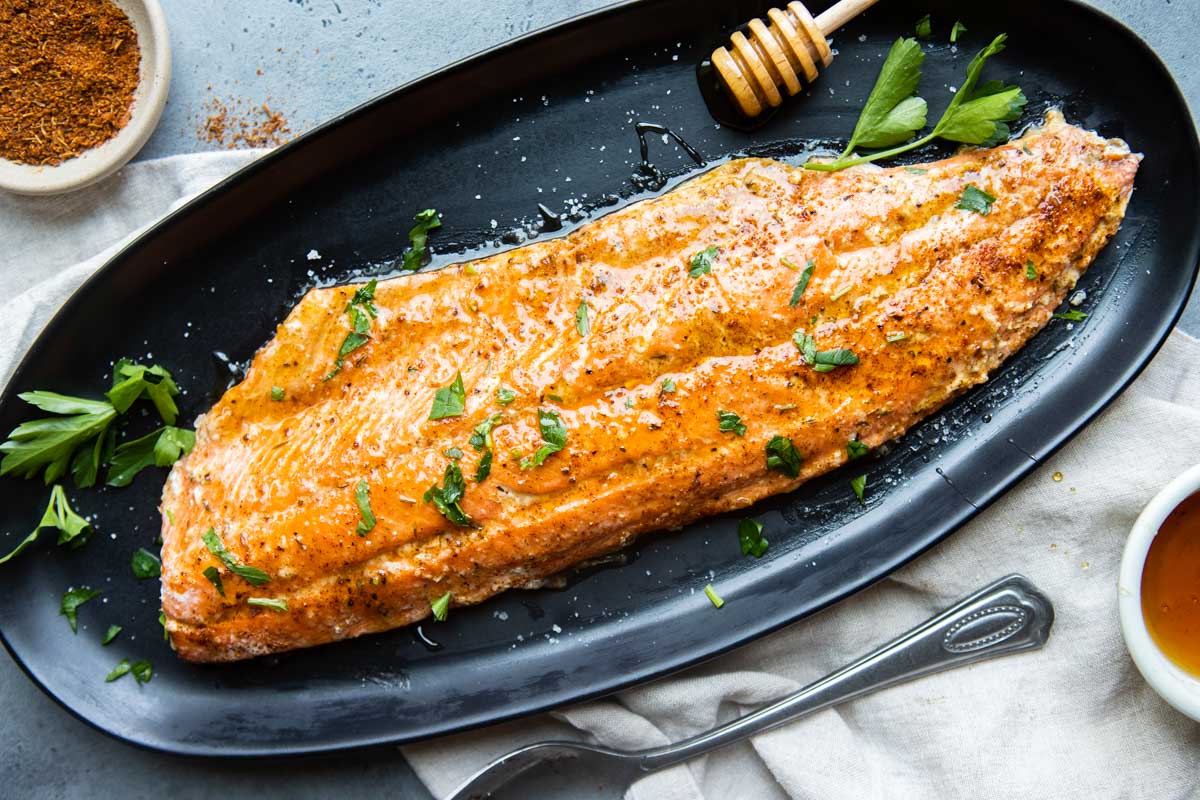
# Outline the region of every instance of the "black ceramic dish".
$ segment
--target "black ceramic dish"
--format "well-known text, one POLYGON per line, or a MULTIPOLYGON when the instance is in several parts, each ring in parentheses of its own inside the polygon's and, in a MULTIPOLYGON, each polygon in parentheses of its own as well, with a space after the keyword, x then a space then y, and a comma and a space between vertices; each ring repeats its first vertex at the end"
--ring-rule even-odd
MULTIPOLYGON (((182 399, 184 425, 205 409, 230 378, 216 351, 238 361, 250 358, 306 286, 390 269, 415 211, 435 205, 446 223, 431 239, 440 266, 468 248, 494 249, 503 234, 538 219, 538 202, 557 212, 609 208, 645 194, 630 180, 638 164, 634 121, 668 123, 712 162, 739 152, 796 157, 815 140, 847 136, 889 44, 928 11, 936 21, 921 89, 937 115, 974 52, 1000 30, 1010 33, 1010 47, 986 73, 1019 82, 1031 96, 1029 123, 1049 104, 1061 104, 1069 120, 1124 139, 1147 154, 1123 228, 1082 281, 1089 318, 1080 326, 1055 320, 989 382, 858 466, 869 475, 866 509, 855 503, 843 471, 753 509, 766 526, 772 549, 760 560, 741 558, 732 517, 708 520, 676 533, 647 537, 629 555, 634 562, 580 576, 565 590, 513 591, 425 628, 442 646, 431 652, 408 629, 230 666, 191 666, 178 661, 161 641, 156 582, 135 582, 128 567, 133 549, 154 546, 163 471, 148 470, 127 490, 69 491, 78 509, 95 516, 97 535, 84 549, 69 552, 42 542, 4 569, 0 622, 7 648, 37 683, 79 718, 130 742, 177 753, 236 756, 299 753, 421 738, 489 723, 597 695, 693 664, 808 615, 883 576, 951 533, 1077 432, 1139 372, 1167 334, 1189 295, 1200 248, 1200 172, 1196 134, 1184 103, 1163 65, 1133 33, 1074 2, 1013 2, 962 9, 945 1, 884 3, 836 36, 839 56, 813 89, 750 135, 713 123, 700 98, 693 69, 727 31, 767 7, 755 2, 653 0, 606 9, 511 43, 425 78, 330 123, 237 174, 163 221, 114 258, 55 317, 17 371, 0 404, 2 432, 33 415, 15 394, 34 387, 93 396, 104 389, 110 360, 125 355, 166 364, 189 391, 182 399), (83 583, 106 592, 81 610, 78 636, 56 612, 64 589, 83 583), (121 657, 153 659, 157 674, 149 685, 103 679, 121 657), (956 54, 946 42, 948 27, 961 13, 969 31, 956 54), (101 649, 99 636, 111 622, 126 626, 122 639, 101 649), (717 612, 699 590, 711 580, 728 602, 717 612)), ((9 549, 39 516, 48 491, 35 482, 0 479, 0 544, 9 549)), ((651 160, 675 177, 698 169, 677 146, 650 141, 651 160)), ((919 158, 939 158, 948 151, 929 147, 919 158)))

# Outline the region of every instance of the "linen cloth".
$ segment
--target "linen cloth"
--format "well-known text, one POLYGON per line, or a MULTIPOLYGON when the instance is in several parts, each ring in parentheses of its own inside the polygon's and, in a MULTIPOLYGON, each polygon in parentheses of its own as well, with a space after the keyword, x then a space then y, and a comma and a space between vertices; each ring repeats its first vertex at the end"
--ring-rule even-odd
MULTIPOLYGON (((715 754, 645 778, 626 790, 629 800, 950 797, 1098 798, 1117 797, 1178 798, 1200 795, 1200 727, 1165 705, 1144 683, 1123 647, 1117 620, 1116 575, 1126 534, 1143 505, 1166 481, 1200 460, 1200 342, 1176 331, 1138 381, 1056 456, 946 542, 866 591, 810 619, 690 671, 603 699, 528 719, 403 748, 404 754, 435 796, 441 796, 492 757, 527 742, 548 738, 578 738, 624 748, 643 748, 677 741, 779 698, 857 657, 1003 574, 1021 571, 1050 595, 1057 620, 1046 649, 959 669, 881 692, 823 712, 715 754)), ((0 385, 7 381, 15 364, 52 312, 134 232, 257 155, 254 151, 180 156, 132 165, 98 186, 59 199, 0 197, 0 298, 14 298, 0 305, 0 385)))

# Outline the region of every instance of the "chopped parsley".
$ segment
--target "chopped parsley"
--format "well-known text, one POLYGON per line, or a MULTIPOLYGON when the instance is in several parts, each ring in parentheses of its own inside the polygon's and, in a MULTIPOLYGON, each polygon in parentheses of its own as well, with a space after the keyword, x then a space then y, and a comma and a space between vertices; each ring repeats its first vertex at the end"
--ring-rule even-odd
POLYGON ((134 552, 131 561, 131 568, 134 575, 138 580, 145 580, 159 577, 161 573, 161 564, 158 558, 152 553, 144 548, 140 548, 134 552))
POLYGON ((475 450, 483 452, 474 479, 479 483, 486 479, 490 472, 494 456, 494 446, 491 434, 492 428, 502 420, 502 415, 498 412, 490 415, 473 428, 473 432, 469 439, 469 443, 475 450))
POLYGON ((1053 318, 1074 322, 1082 322, 1088 318, 1088 314, 1078 310, 1079 309, 1071 309, 1065 312, 1053 314, 1053 318))
POLYGON ((171 465, 183 455, 191 452, 195 444, 195 431, 169 426, 164 426, 143 437, 123 443, 115 449, 108 465, 106 485, 116 487, 127 487, 142 470, 151 466, 166 467, 171 465))
POLYGON ((552 411, 546 411, 539 409, 537 413, 539 426, 543 442, 532 457, 523 457, 519 463, 520 469, 528 469, 542 465, 549 456, 564 449, 567 437, 567 430, 560 416, 552 411))
POLYGON ((452 461, 446 468, 441 486, 435 483, 423 495, 424 502, 432 504, 435 508, 453 524, 462 527, 470 527, 474 523, 462 508, 460 502, 465 493, 466 484, 460 468, 457 463, 452 461))
POLYGON ((915 26, 915 33, 918 38, 923 39, 929 39, 932 34, 931 15, 927 14, 918 21, 915 26))
POLYGON ((101 591, 85 586, 66 591, 60 603, 60 615, 65 616, 73 633, 77 633, 77 611, 80 606, 100 595, 101 591))
POLYGON ((457 460, 463 458, 464 452, 462 449, 455 445, 445 450, 444 455, 449 458, 457 460))
POLYGON ((482 483, 489 476, 493 462, 494 456, 494 450, 490 447, 485 450, 481 456, 476 470, 475 479, 476 483, 482 483))
POLYGON ((745 435, 747 428, 737 413, 726 410, 718 410, 717 415, 720 432, 731 432, 740 437, 745 435))
POLYGON ((1025 266, 1025 277, 1029 280, 1036 280, 1039 276, 1037 269, 1033 261, 1029 259, 1025 266))
POLYGON ((322 379, 326 382, 341 372, 347 356, 367 343, 370 339, 371 321, 377 316, 378 311, 373 302, 378 281, 373 279, 364 286, 357 289, 346 306, 344 311, 350 316, 350 329, 338 350, 334 368, 322 379))
POLYGON ((830 372, 839 367, 856 365, 860 362, 858 358, 850 349, 841 348, 823 351, 818 351, 816 346, 815 339, 801 330, 796 330, 793 335, 793 342, 802 355, 803 360, 811 366, 814 371, 823 373, 830 372))
POLYGON ((369 487, 366 480, 360 480, 356 487, 355 498, 361 518, 356 527, 356 533, 360 536, 365 536, 376 526, 376 519, 371 508, 369 494, 369 487))
POLYGON ((283 388, 278 386, 273 386, 271 389, 271 399, 276 402, 282 402, 285 398, 285 392, 283 388))
POLYGON ((0 565, 13 558, 35 541, 43 528, 56 528, 59 532, 57 539, 59 545, 70 544, 72 548, 77 548, 86 542, 92 531, 90 523, 72 510, 69 504, 64 490, 61 485, 56 484, 53 488, 45 511, 39 523, 28 536, 24 539, 8 554, 0 558, 0 565))
POLYGON ((926 174, 928 170, 924 168, 914 167, 910 167, 906 166, 904 169, 908 173, 921 175, 922 174, 926 174))
POLYGON ((222 562, 227 569, 256 587, 264 585, 270 581, 269 575, 262 570, 242 563, 231 553, 226 549, 220 537, 212 527, 202 535, 202 539, 208 550, 222 562))
POLYGON ((117 412, 123 414, 139 399, 148 399, 155 407, 161 419, 168 425, 173 425, 178 414, 178 410, 173 398, 179 396, 180 391, 169 371, 158 365, 148 367, 137 364, 127 359, 119 359, 114 367, 113 385, 106 395, 117 412))
POLYGON ((856 440, 847 441, 846 449, 848 454, 849 460, 854 460, 862 457, 868 454, 869 448, 863 442, 856 440))
POLYGON ((670 378, 664 378, 661 383, 661 389, 663 393, 675 393, 677 389, 676 383, 670 378))
POLYGON ((988 215, 996 198, 987 192, 978 188, 973 184, 968 184, 964 190, 959 200, 954 207, 961 210, 971 211, 981 215, 988 215))
POLYGON ((408 236, 411 248, 404 252, 401 260, 400 269, 407 271, 416 271, 422 266, 426 259, 429 232, 441 226, 441 219, 436 209, 425 209, 417 214, 414 218, 416 224, 410 229, 408 236))
POLYGON ((691 258, 690 263, 689 276, 693 278, 698 278, 703 275, 712 273, 711 272, 714 261, 719 253, 719 249, 715 246, 710 246, 697 253, 691 258))
POLYGON ((122 659, 108 674, 105 679, 106 682, 112 682, 128 674, 132 674, 139 684, 145 684, 151 680, 153 673, 151 662, 144 660, 140 660, 131 664, 127 659, 122 659))
POLYGON ((106 646, 116 639, 123 629, 121 625, 111 624, 108 628, 101 641, 101 646, 106 646))
POLYGON ((123 659, 106 675, 105 682, 112 682, 125 675, 131 671, 131 666, 128 659, 123 659))
POLYGON ((740 521, 738 528, 738 537, 742 556, 752 555, 756 558, 760 558, 767 551, 769 544, 768 540, 762 536, 763 525, 756 520, 747 518, 740 521))
POLYGON ((547 399, 553 402, 560 403, 564 402, 562 397, 557 394, 549 393, 545 395, 546 399, 547 399))
POLYGON ((211 582, 222 597, 226 596, 222 580, 218 568, 210 565, 204 569, 202 574, 211 582))
POLYGON ((497 402, 501 405, 507 405, 513 402, 517 396, 517 393, 510 389, 503 387, 499 387, 496 392, 497 402))
POLYGON ((885 339, 886 343, 896 343, 907 339, 907 334, 903 332, 894 332, 886 334, 885 339))
POLYGON ((445 594, 431 602, 431 610, 434 617, 438 622, 443 622, 447 620, 449 606, 452 596, 452 592, 446 592, 445 594))
POLYGON ((589 309, 586 300, 581 300, 579 305, 575 313, 576 327, 578 332, 581 337, 585 337, 590 333, 591 329, 589 314, 589 309))
POLYGON ((434 420, 460 416, 464 413, 466 394, 461 372, 457 372, 454 380, 449 386, 438 389, 435 394, 429 419, 434 420))
POLYGON ((847 294, 852 290, 853 286, 849 284, 847 284, 840 287, 830 296, 830 300, 834 301, 838 300, 847 294))
POLYGON ((852 478, 850 482, 851 487, 855 495, 859 502, 865 504, 864 494, 865 490, 867 476, 864 474, 852 478))
POLYGON ((704 592, 715 608, 719 609, 724 605, 724 601, 710 583, 705 585, 704 592))
POLYGON ((957 43, 959 36, 968 30, 962 22, 956 20, 951 30, 949 41, 952 43, 957 43))
POLYGON ((251 597, 246 600, 248 605, 252 606, 268 608, 277 612, 287 612, 289 609, 285 598, 269 598, 251 597))
POLYGON ((789 306, 794 307, 798 306, 803 295, 811 279, 815 267, 815 263, 812 259, 808 259, 804 268, 793 291, 789 302, 789 306))
POLYGON ((774 469, 793 479, 798 478, 802 463, 802 459, 791 440, 785 436, 775 435, 766 446, 766 462, 768 469, 774 469))

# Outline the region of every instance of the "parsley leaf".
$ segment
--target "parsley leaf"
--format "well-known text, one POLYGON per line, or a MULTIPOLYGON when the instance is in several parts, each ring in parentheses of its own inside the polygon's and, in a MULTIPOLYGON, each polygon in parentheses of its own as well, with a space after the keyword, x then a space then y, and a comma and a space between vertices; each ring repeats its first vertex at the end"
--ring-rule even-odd
POLYGON ((271 399, 276 402, 282 402, 285 398, 285 392, 283 388, 278 386, 273 386, 271 389, 271 399))
POLYGON ((915 33, 918 38, 924 39, 928 39, 932 36, 931 15, 927 14, 915 24, 915 33))
POLYGON ((857 440, 852 440, 847 442, 846 449, 848 454, 849 460, 854 460, 863 457, 869 452, 869 448, 862 442, 857 440))
POLYGON ((464 454, 463 450, 457 446, 452 446, 444 451, 445 456, 452 459, 461 459, 464 454))
POLYGON ((507 405, 513 402, 517 396, 517 393, 510 389, 503 387, 501 387, 496 390, 497 402, 501 405, 507 405))
POLYGON ((758 559, 767 551, 769 544, 768 540, 762 536, 763 525, 756 520, 747 518, 740 521, 738 528, 738 535, 742 556, 751 555, 758 559))
POLYGON ((130 671, 139 684, 143 684, 147 683, 151 680, 153 673, 153 669, 151 663, 145 660, 134 661, 130 667, 130 671))
POLYGON ((676 383, 670 378, 664 378, 661 383, 661 389, 663 393, 675 393, 677 389, 676 383))
POLYGON ((416 224, 410 229, 408 236, 411 248, 403 253, 400 269, 408 271, 414 271, 420 269, 425 260, 428 241, 428 235, 430 231, 440 227, 442 223, 438 212, 434 209, 425 209, 417 214, 414 218, 416 224))
POLYGON ((817 350, 814 337, 805 333, 801 330, 796 330, 793 335, 793 343, 801 353, 803 360, 807 363, 817 372, 830 372, 838 367, 858 365, 859 361, 858 357, 849 349, 839 348, 833 350, 821 351, 817 350))
POLYGON ((476 451, 483 451, 492 447, 491 431, 503 418, 501 413, 497 412, 490 415, 473 428, 473 432, 469 439, 469 443, 476 451))
POLYGON ((466 485, 461 470, 456 462, 451 462, 446 468, 443 478, 443 485, 439 487, 436 483, 423 494, 423 502, 430 503, 444 516, 455 525, 463 527, 469 527, 473 525, 471 518, 463 511, 460 502, 465 493, 466 485))
POLYGON ((1025 266, 1025 277, 1029 280, 1035 280, 1039 277, 1037 269, 1032 260, 1028 260, 1025 266))
POLYGON ((371 320, 376 317, 378 312, 373 302, 378 282, 374 279, 357 289, 345 307, 345 311, 350 317, 350 330, 346 335, 337 353, 334 369, 323 377, 324 382, 330 380, 342 371, 347 356, 364 345, 370 340, 371 320))
POLYGON ((1082 322, 1088 318, 1088 314, 1077 309, 1071 309, 1066 312, 1053 314, 1053 318, 1073 322, 1082 322))
POLYGON ((539 425, 543 443, 532 457, 525 457, 520 460, 519 465, 521 469, 528 469, 542 465, 549 456, 564 449, 567 437, 567 430, 560 416, 552 411, 546 411, 539 409, 537 413, 539 425))
POLYGON ((47 485, 53 483, 66 473, 77 448, 95 439, 92 455, 87 467, 76 473, 76 484, 82 487, 93 485, 99 465, 104 434, 119 413, 108 401, 97 401, 40 391, 18 394, 20 399, 44 411, 61 416, 37 419, 19 424, 9 435, 9 439, 1 444, 0 475, 12 474, 22 478, 32 478, 45 467, 44 480, 47 485))
POLYGON ((812 259, 808 259, 805 267, 799 278, 789 301, 789 306, 796 307, 799 303, 811 279, 815 267, 815 263, 812 259))
POLYGON ((885 335, 885 342, 892 343, 903 341, 907 338, 907 334, 903 332, 892 332, 885 335))
POLYGON ((702 275, 711 273, 712 268, 714 261, 719 253, 719 249, 715 246, 710 246, 697 253, 691 258, 690 263, 689 276, 696 279, 702 275))
POLYGON ((106 646, 112 642, 122 632, 123 628, 121 625, 111 624, 108 628, 104 636, 101 641, 102 646, 106 646))
POLYGON ((128 486, 140 471, 152 465, 162 467, 170 466, 184 454, 191 452, 195 443, 195 432, 171 426, 165 426, 145 436, 122 444, 115 449, 108 468, 106 485, 116 487, 128 486))
POLYGON ((371 508, 369 496, 369 488, 366 480, 360 480, 355 491, 355 497, 361 518, 356 527, 356 533, 361 536, 365 536, 376 526, 376 519, 371 508))
POLYGON ((135 363, 127 359, 119 359, 114 368, 113 386, 106 394, 115 409, 123 414, 140 398, 150 399, 165 424, 173 425, 177 417, 178 410, 173 398, 181 394, 169 371, 158 365, 147 367, 135 363))
POLYGON ((981 215, 988 215, 996 198, 985 191, 980 189, 973 184, 968 184, 955 206, 956 209, 971 211, 981 215))
POLYGON ((210 565, 204 569, 202 573, 214 586, 222 597, 226 596, 222 580, 218 568, 210 565))
POLYGON ((52 527, 58 529, 59 533, 57 541, 59 545, 70 543, 73 548, 77 548, 86 542, 92 531, 90 523, 72 510, 62 487, 56 484, 53 488, 45 511, 40 521, 33 531, 9 553, 0 559, 0 564, 7 562, 24 550, 27 546, 35 541, 43 528, 52 527))
POLYGON ((737 413, 725 410, 718 410, 717 417, 719 424, 719 430, 722 432, 731 432, 740 437, 745 435, 747 428, 737 413))
POLYGON ((865 504, 864 494, 867 476, 864 474, 851 479, 850 484, 853 491, 859 502, 865 504))
POLYGON ((724 605, 724 601, 710 583, 705 585, 704 592, 715 608, 719 609, 724 605))
POLYGON ((289 609, 285 598, 267 598, 251 597, 246 600, 248 605, 252 606, 269 608, 277 612, 287 612, 289 609))
POLYGON ((67 591, 62 598, 60 606, 60 614, 66 617, 73 633, 77 633, 77 611, 80 606, 100 595, 102 591, 83 586, 67 591))
POLYGON ((453 382, 447 387, 439 388, 435 394, 429 419, 434 420, 460 416, 464 413, 466 395, 461 372, 457 372, 453 382))
POLYGON ((136 579, 143 580, 160 577, 161 572, 161 564, 158 558, 152 553, 144 548, 140 548, 134 552, 131 561, 131 569, 136 579))
POLYGON ((951 30, 949 40, 952 44, 957 42, 959 36, 968 30, 962 22, 956 20, 951 30))
POLYGON ((978 53, 969 64, 965 80, 928 138, 941 137, 951 141, 984 146, 992 146, 1008 140, 1010 133, 1007 123, 1018 119, 1028 101, 1019 87, 1006 85, 998 81, 990 81, 976 88, 986 60, 1005 49, 1006 34, 1000 34, 985 48, 978 53))
POLYGON ((438 622, 443 622, 447 619, 449 606, 452 596, 452 592, 448 592, 431 602, 431 610, 434 617, 438 622))
POLYGON ((106 675, 105 682, 112 682, 125 675, 131 671, 131 666, 128 659, 123 659, 106 675))
POLYGON ((766 446, 767 457, 766 461, 768 469, 776 469, 788 477, 794 479, 798 477, 801 469, 802 459, 791 440, 785 436, 775 435, 766 446))
POLYGON ((576 326, 578 332, 581 337, 585 337, 591 332, 591 327, 589 317, 589 309, 586 300, 581 300, 575 314, 576 326))
POLYGON ((911 139, 926 123, 927 104, 925 100, 915 95, 925 55, 916 40, 900 38, 892 46, 881 69, 880 74, 865 104, 846 148, 838 158, 843 160, 858 147, 874 148, 891 147, 911 139))
POLYGON ((493 450, 489 446, 483 453, 477 466, 475 477, 476 483, 482 483, 490 474, 494 456, 493 450))
POLYGON ((210 528, 203 534, 202 539, 208 550, 222 562, 225 567, 254 586, 262 586, 270 581, 269 575, 260 569, 242 564, 235 556, 226 549, 214 528, 210 528))

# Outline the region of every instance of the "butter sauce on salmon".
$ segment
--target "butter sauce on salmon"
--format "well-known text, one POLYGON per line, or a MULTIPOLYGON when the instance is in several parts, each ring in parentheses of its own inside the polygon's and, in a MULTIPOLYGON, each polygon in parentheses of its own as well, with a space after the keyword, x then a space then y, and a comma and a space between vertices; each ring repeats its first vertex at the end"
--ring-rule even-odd
POLYGON ((446 269, 386 280, 372 287, 370 325, 347 312, 365 286, 313 289, 296 305, 239 383, 197 421, 195 448, 173 466, 163 496, 162 595, 167 630, 179 655, 192 661, 229 661, 407 626, 448 605, 471 604, 613 551, 645 531, 675 527, 789 490, 900 434, 987 375, 1040 330, 1120 224, 1140 160, 1123 142, 1103 139, 1050 114, 1043 126, 1008 144, 914 167, 817 172, 764 159, 732 160, 656 198, 634 204, 565 235, 446 269), (258 587, 231 571, 203 542, 211 528, 232 560, 270 576, 258 587), (365 340, 339 356, 357 323, 365 340), (272 598, 273 607, 247 604, 251 598, 272 598), (205 572, 220 574, 223 595, 205 572))

